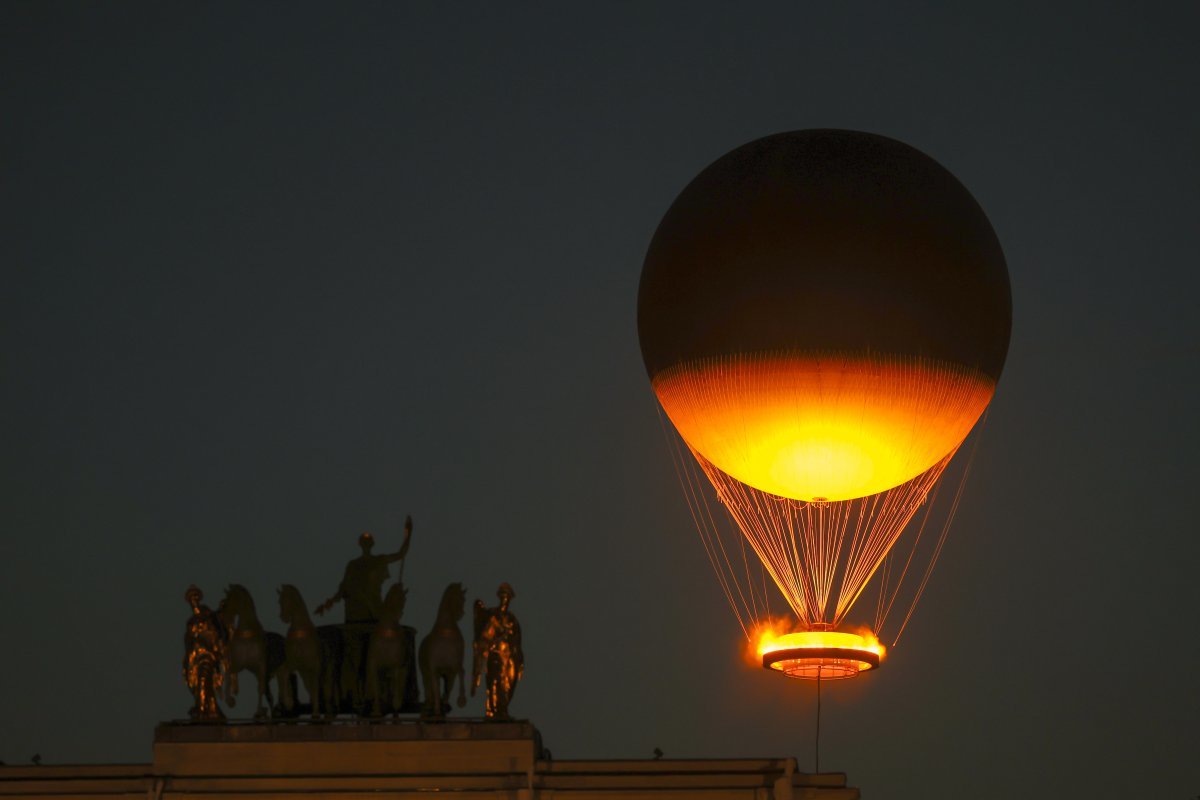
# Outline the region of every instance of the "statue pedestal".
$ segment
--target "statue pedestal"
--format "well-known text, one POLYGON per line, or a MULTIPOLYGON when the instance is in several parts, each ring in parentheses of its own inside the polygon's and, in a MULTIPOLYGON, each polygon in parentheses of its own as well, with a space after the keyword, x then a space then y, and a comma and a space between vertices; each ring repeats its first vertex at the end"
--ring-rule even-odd
POLYGON ((183 776, 282 775, 295 776, 388 774, 393 775, 494 773, 527 774, 542 756, 541 737, 529 722, 488 722, 480 720, 452 720, 441 722, 402 721, 380 722, 203 725, 184 723, 163 723, 155 729, 153 769, 156 774, 183 776))

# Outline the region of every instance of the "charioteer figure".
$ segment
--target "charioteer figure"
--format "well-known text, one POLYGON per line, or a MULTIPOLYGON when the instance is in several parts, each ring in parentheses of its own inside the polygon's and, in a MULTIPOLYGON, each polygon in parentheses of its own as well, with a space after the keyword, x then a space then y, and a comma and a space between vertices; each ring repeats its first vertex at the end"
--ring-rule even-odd
POLYGON ((346 564, 342 580, 335 594, 314 609, 318 615, 322 615, 340 601, 344 603, 345 623, 377 623, 382 609, 382 587, 389 577, 389 564, 405 559, 411 542, 413 524, 411 516, 406 516, 404 541, 399 550, 392 554, 373 555, 374 537, 370 532, 364 532, 357 540, 363 554, 346 564))
POLYGON ((193 584, 185 593, 185 599, 193 611, 187 624, 184 643, 184 654, 182 667, 183 677, 194 698, 194 705, 189 712, 191 719, 198 722, 220 722, 226 718, 217 703, 217 691, 221 688, 228 665, 227 636, 224 627, 216 613, 202 603, 203 592, 193 584))
MULTIPOLYGON (((375 555, 371 552, 374 546, 374 537, 368 531, 360 535, 358 542, 363 554, 346 564, 342 580, 336 592, 314 610, 321 616, 339 601, 343 603, 345 624, 342 629, 344 644, 344 658, 342 666, 342 685, 348 692, 351 706, 356 713, 364 712, 366 702, 366 676, 365 672, 368 643, 371 633, 379 623, 383 609, 382 588, 389 578, 389 564, 405 560, 411 541, 413 522, 411 516, 406 516, 403 542, 399 550, 391 554, 375 555)), ((396 581, 403 591, 402 578, 396 581)))
POLYGON ((509 609, 510 602, 516 595, 509 583, 502 583, 497 592, 500 602, 499 607, 487 608, 480 599, 475 602, 475 633, 472 696, 480 684, 481 677, 486 674, 485 714, 490 720, 511 720, 508 708, 516 687, 523 674, 524 661, 519 622, 509 609))

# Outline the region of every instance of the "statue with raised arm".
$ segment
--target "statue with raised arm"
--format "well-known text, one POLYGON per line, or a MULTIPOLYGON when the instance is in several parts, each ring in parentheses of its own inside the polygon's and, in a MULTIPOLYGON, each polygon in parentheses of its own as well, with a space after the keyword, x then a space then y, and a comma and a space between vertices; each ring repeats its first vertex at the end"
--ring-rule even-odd
POLYGON ((193 611, 188 621, 185 634, 182 670, 185 682, 194 697, 194 705, 189 712, 191 719, 198 722, 220 722, 226 718, 217 704, 217 692, 222 685, 228 664, 227 636, 223 625, 218 615, 202 603, 203 592, 193 584, 185 593, 185 599, 193 611))
MULTIPOLYGON (((382 587, 389 578, 389 565, 397 560, 402 562, 401 570, 411 542, 413 524, 411 516, 406 516, 403 543, 397 552, 380 555, 373 554, 374 538, 369 532, 363 532, 358 541, 362 554, 346 564, 342 580, 336 592, 314 610, 321 616, 339 601, 343 603, 346 624, 341 627, 344 651, 340 671, 339 697, 348 698, 350 709, 359 714, 366 712, 366 669, 367 649, 371 633, 379 623, 383 612, 382 587)), ((397 580, 397 586, 403 589, 402 580, 397 580)))
POLYGON ((411 516, 406 516, 404 541, 399 550, 393 553, 373 556, 374 538, 370 532, 364 532, 359 538, 358 543, 362 551, 361 555, 347 563, 342 580, 336 592, 314 611, 321 616, 339 601, 343 602, 346 623, 378 623, 382 607, 382 587, 389 577, 389 563, 405 559, 410 545, 413 525, 411 516))
POLYGON ((498 607, 486 608, 481 600, 476 600, 474 612, 475 622, 474 659, 472 696, 480 684, 481 677, 486 676, 485 715, 492 720, 511 720, 508 708, 516 687, 523 674, 524 662, 519 622, 509 609, 510 601, 516 597, 510 584, 502 583, 497 592, 500 602, 498 607))

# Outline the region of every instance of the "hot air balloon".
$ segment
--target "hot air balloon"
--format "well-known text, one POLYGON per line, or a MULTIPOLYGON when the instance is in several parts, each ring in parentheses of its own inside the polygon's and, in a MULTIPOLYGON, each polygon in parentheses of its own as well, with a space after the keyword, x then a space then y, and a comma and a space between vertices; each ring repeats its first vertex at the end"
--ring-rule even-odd
POLYGON ((998 239, 979 204, 951 173, 917 149, 883 136, 845 130, 804 130, 771 135, 736 148, 705 168, 675 199, 655 232, 645 257, 638 297, 638 329, 644 363, 661 408, 743 537, 737 544, 717 542, 697 487, 684 483, 721 582, 734 607, 757 613, 729 549, 747 546, 788 605, 797 630, 761 644, 762 664, 796 677, 847 678, 878 665, 883 649, 873 638, 839 630, 871 579, 879 573, 878 609, 890 609, 895 600, 889 552, 923 505, 927 508, 945 468, 990 404, 1005 361, 1011 331, 1011 295, 1006 264, 998 239))

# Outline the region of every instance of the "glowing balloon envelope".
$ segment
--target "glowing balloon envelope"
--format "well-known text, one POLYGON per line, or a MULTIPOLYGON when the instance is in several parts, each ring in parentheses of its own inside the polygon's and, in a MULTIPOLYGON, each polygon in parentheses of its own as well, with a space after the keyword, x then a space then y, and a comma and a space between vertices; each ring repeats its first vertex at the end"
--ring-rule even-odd
POLYGON ((1006 263, 994 231, 974 198, 944 167, 908 145, 873 134, 835 130, 808 130, 771 135, 733 150, 702 171, 674 201, 654 235, 645 260, 638 298, 638 327, 644 361, 661 406, 686 442, 721 471, 762 492, 803 501, 845 501, 889 490, 931 469, 961 443, 990 401, 1006 357, 1011 326, 1011 297, 1006 263))

